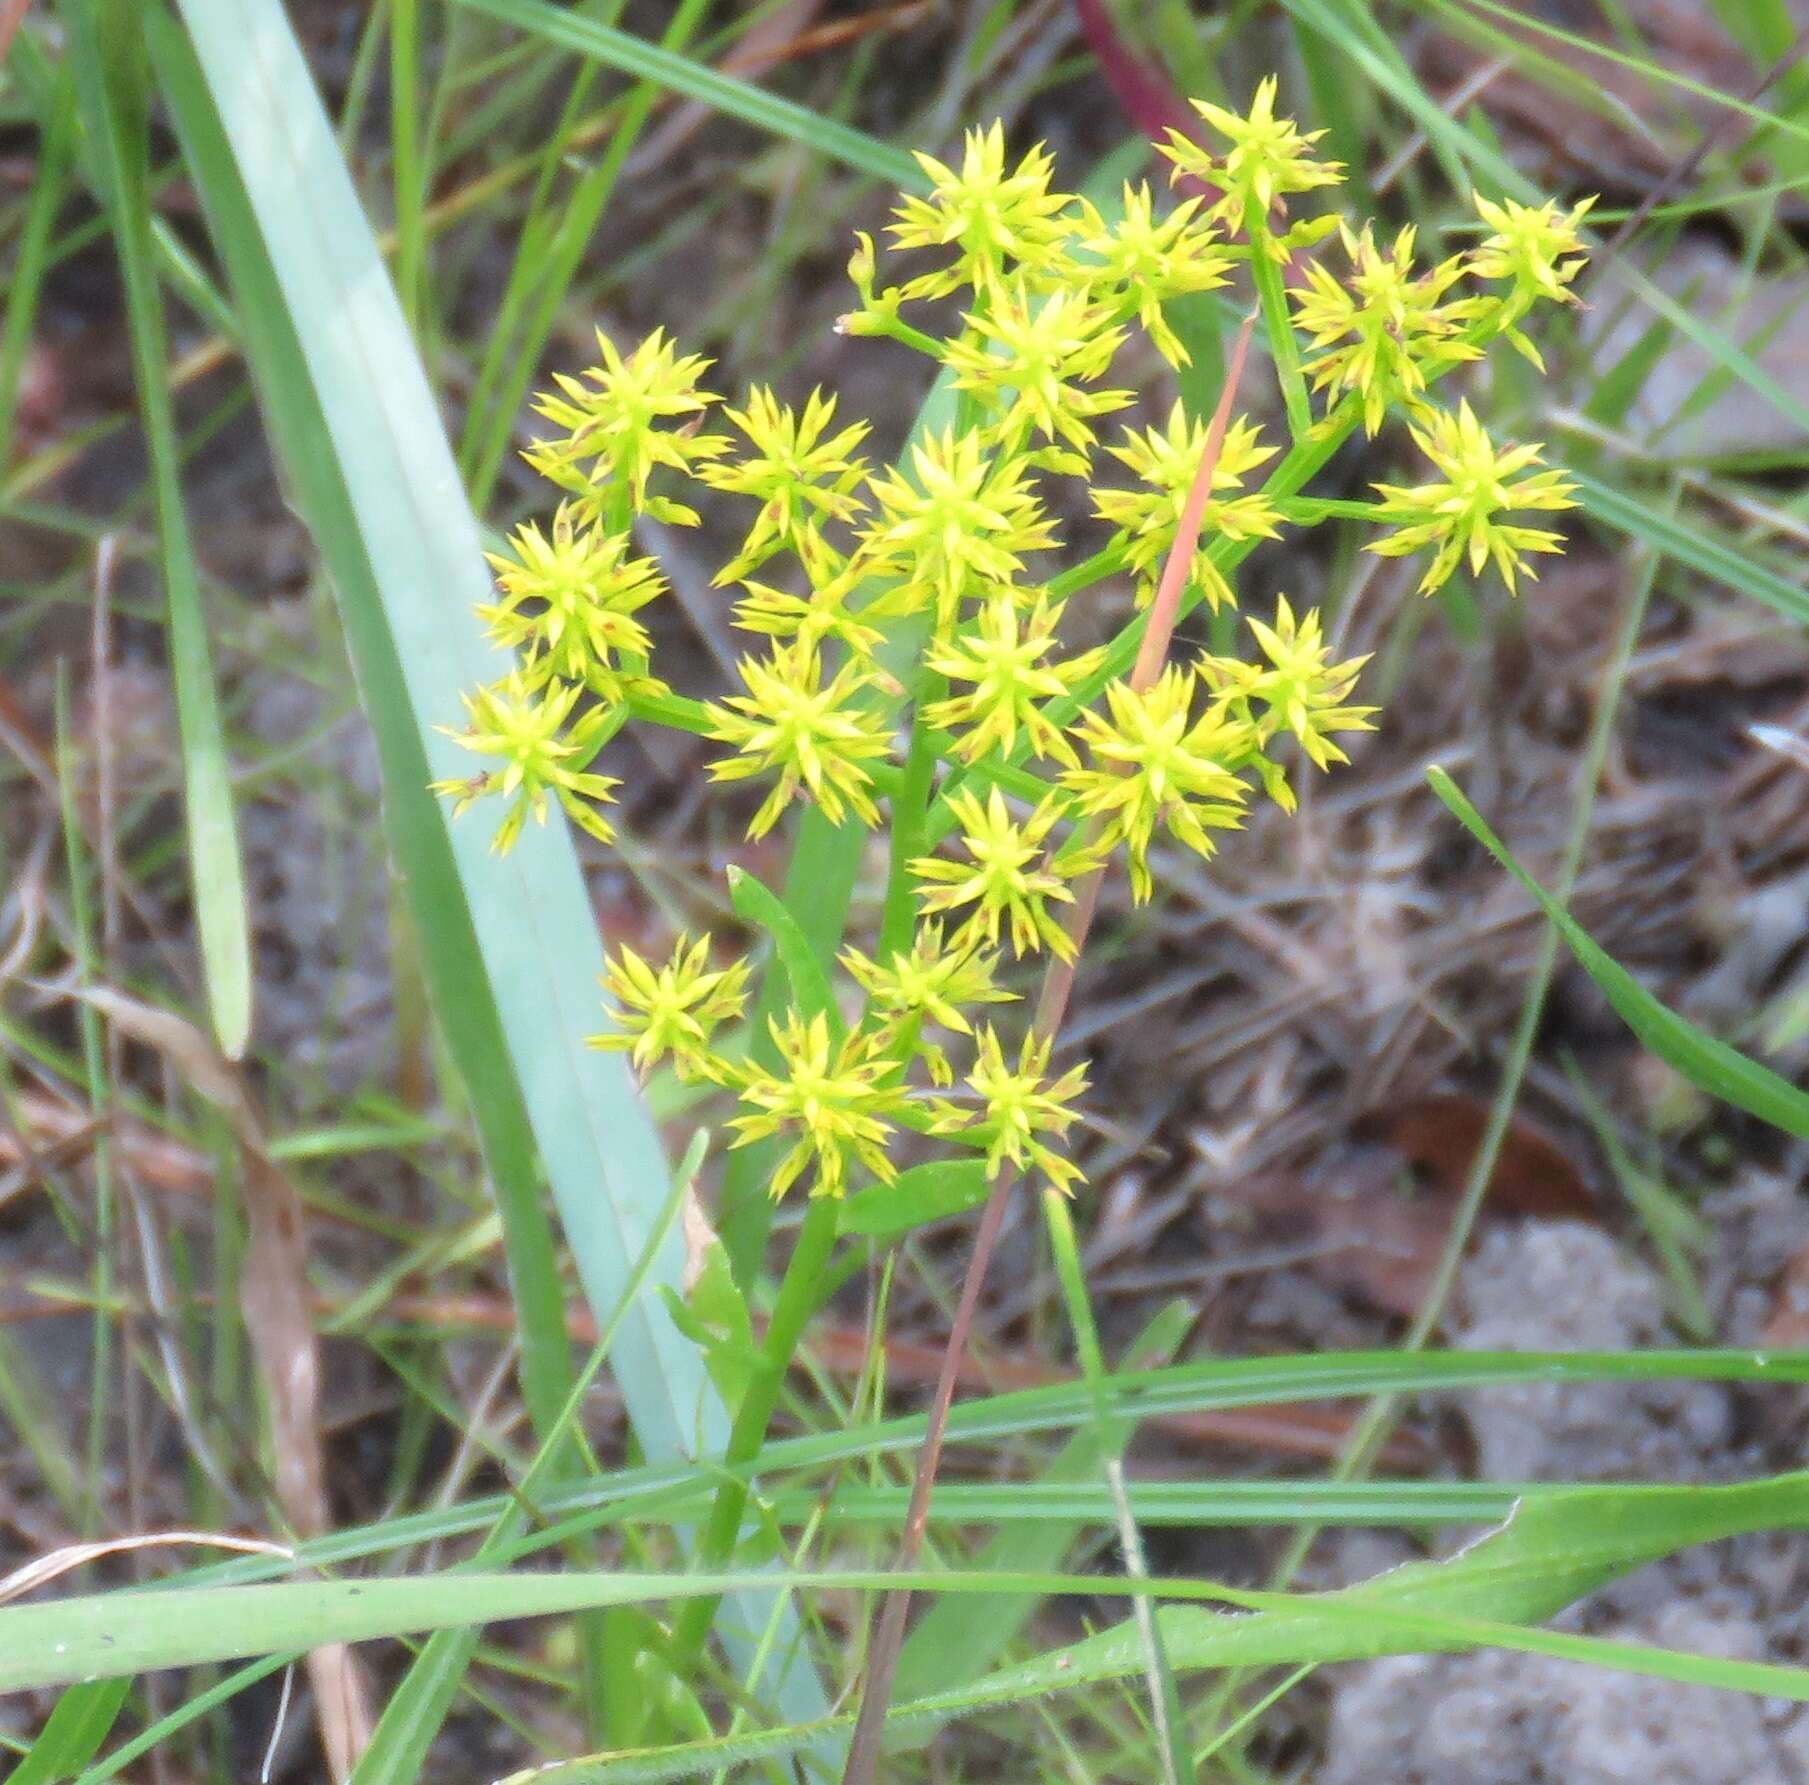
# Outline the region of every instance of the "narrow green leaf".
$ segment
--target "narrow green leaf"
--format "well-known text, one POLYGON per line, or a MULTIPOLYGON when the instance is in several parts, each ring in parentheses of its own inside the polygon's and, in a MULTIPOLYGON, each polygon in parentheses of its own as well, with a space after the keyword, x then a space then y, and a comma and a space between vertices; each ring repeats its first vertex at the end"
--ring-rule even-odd
POLYGON ((837 1041, 846 1032, 825 969, 798 921, 783 902, 754 875, 732 864, 726 872, 734 911, 748 923, 769 935, 790 986, 792 1004, 806 1017, 825 1016, 837 1041))
POLYGON ((1442 769, 1427 769, 1428 784, 1457 819, 1534 898, 1608 1001, 1646 1047, 1701 1089, 1799 1138, 1809 1138, 1809 1094, 1678 1016, 1657 1000, 1588 935, 1516 860, 1442 769))
POLYGON ((221 1049, 230 1059, 241 1057, 250 1037, 252 992, 249 932, 242 861, 232 806, 230 774, 197 571, 180 489, 180 452, 169 388, 169 365, 161 294, 152 267, 150 212, 146 187, 147 104, 138 16, 115 0, 64 0, 78 103, 120 260, 134 373, 150 460, 168 615, 168 644, 181 740, 190 883, 212 1024, 221 1049))
POLYGON ((61 1697, 31 1747, 9 1778, 8 1785, 53 1785, 72 1776, 89 1762, 112 1728, 132 1684, 129 1679, 95 1681, 71 1687, 61 1697))

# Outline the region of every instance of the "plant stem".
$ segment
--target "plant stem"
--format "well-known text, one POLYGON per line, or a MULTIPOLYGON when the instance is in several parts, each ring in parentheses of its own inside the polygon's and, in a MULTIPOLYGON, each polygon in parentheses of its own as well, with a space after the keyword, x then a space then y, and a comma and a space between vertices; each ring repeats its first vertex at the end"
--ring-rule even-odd
MULTIPOLYGON (((1017 1175, 1009 1166, 999 1176, 983 1208, 928 1416, 895 1567, 902 1573, 916 1568, 925 1537, 931 1491, 937 1474, 955 1387, 987 1271, 1017 1175)), ((1146 621, 1130 685, 1137 693, 1154 684, 1166 660, 1255 321, 1253 312, 1240 328, 1197 472, 1146 621)), ((911 1598, 908 1589, 895 1588, 886 1595, 869 1653, 866 1682, 844 1772, 842 1785, 873 1785, 911 1598)), ((1039 1039, 1053 1038, 1067 1009, 1078 961, 1092 923, 1104 869, 1079 882, 1065 928, 1075 945, 1071 962, 1050 959, 1032 1026, 1039 1039)))
MULTIPOLYGON (((826 1265, 836 1237, 840 1207, 834 1198, 818 1197, 809 1204, 779 1290, 763 1344, 760 1364, 738 1406, 723 1459, 730 1468, 752 1460, 763 1444, 793 1354, 806 1323, 816 1307, 826 1265)), ((718 1488, 696 1555, 696 1568, 705 1572, 717 1570, 733 1556, 751 1486, 749 1479, 731 1478, 718 1488)), ((680 1678, 685 1678, 714 1621, 719 1599, 709 1597, 688 1601, 676 1621, 672 1666, 680 1678)))

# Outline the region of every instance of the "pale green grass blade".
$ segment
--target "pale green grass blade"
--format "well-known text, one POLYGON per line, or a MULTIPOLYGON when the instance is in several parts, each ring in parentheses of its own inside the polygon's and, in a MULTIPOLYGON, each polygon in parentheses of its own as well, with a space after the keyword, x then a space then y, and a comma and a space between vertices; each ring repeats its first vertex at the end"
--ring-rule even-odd
POLYGON ((120 259, 134 372, 150 461, 168 613, 168 644, 182 752, 189 875, 212 1025, 221 1049, 230 1058, 240 1058, 250 1037, 252 995, 249 932, 243 870, 233 811, 230 774, 206 623, 180 486, 180 451, 169 391, 169 366, 161 296, 152 267, 151 227, 146 185, 146 98, 136 13, 118 0, 68 0, 65 10, 81 117, 120 259))
MULTIPOLYGON (((386 633, 421 752, 436 778, 469 773, 470 757, 440 730, 461 723, 460 693, 494 678, 505 667, 473 612, 490 591, 478 541, 433 397, 306 65, 277 0, 183 0, 182 10, 296 339, 383 613, 361 621, 386 633)), ((452 862, 531 1128, 589 1303, 600 1319, 615 1305, 663 1204, 669 1179, 658 1139, 622 1059, 585 1046, 602 1022, 597 984, 603 962, 594 917, 564 823, 532 827, 507 857, 488 851, 492 825, 480 815, 448 827, 452 862)), ((658 1298, 642 1298, 619 1338, 617 1374, 641 1449, 657 1460, 720 1449, 726 1422, 696 1349, 678 1333, 658 1298)), ((791 1714, 822 1700, 805 1670, 793 1667, 784 1683, 791 1714)), ((661 1251, 658 1280, 677 1283, 683 1249, 675 1235, 661 1251)), ((745 1607, 751 1630, 763 1627, 764 1611, 745 1607)))
MULTIPOLYGON (((383 612, 382 598, 310 373, 198 65, 181 30, 160 8, 145 17, 160 86, 239 304, 249 364, 258 385, 264 418, 291 492, 331 577, 382 767, 387 840, 408 896, 441 1028, 471 1100, 503 1225, 519 1328, 523 1392, 538 1432, 550 1429, 570 1382, 570 1355, 553 1233, 542 1211, 533 1142, 443 821, 427 785, 431 774, 383 612)), ((272 1152, 285 1157, 299 1156, 279 1140, 272 1152)))
MULTIPOLYGON (((1108 1377, 1101 1386, 1109 1416, 1134 1422, 1211 1409, 1465 1389, 1501 1383, 1724 1381, 1794 1385, 1809 1383, 1809 1352, 1744 1349, 1578 1353, 1348 1353, 1274 1359, 1214 1360, 1108 1377)), ((510 1546, 501 1558, 509 1564, 564 1541, 572 1532, 631 1518, 690 1517, 696 1495, 713 1494, 725 1474, 772 1481, 789 1471, 819 1471, 883 1453, 910 1454, 922 1443, 926 1418, 919 1414, 846 1429, 769 1442, 752 1463, 732 1467, 716 1459, 625 1468, 587 1483, 548 1488, 537 1503, 553 1523, 510 1546)), ((330 1569, 484 1531, 515 1502, 488 1495, 455 1508, 403 1515, 361 1528, 349 1528, 296 1546, 298 1564, 330 1569)), ((1067 1383, 959 1403, 950 1414, 949 1443, 985 1445, 1088 1426, 1096 1416, 1097 1398, 1087 1385, 1067 1383)), ((1195 1510, 1206 1519, 1205 1485, 1229 1496, 1222 1504, 1239 1515, 1292 1523, 1297 1509, 1317 1505, 1313 1490, 1294 1485, 1259 1509, 1237 1500, 1238 1485, 1205 1484, 1195 1510)), ((254 1582, 287 1572, 280 1564, 249 1558, 182 1570, 169 1579, 189 1584, 254 1582)))
POLYGON ((1517 861, 1441 768, 1427 770, 1428 782, 1454 816, 1534 898, 1617 1013, 1644 1045, 1702 1090, 1800 1138, 1809 1138, 1809 1094, 1669 1010, 1612 958, 1517 861))
MULTIPOLYGON (((961 1572, 797 1571, 789 1582, 794 1589, 878 1588, 908 1582, 914 1592, 1073 1592, 1229 1603, 1257 1614, 1235 1617, 1171 1606, 1160 1613, 1175 1665, 1182 1667, 1340 1659, 1446 1645, 1422 1641, 1424 1617, 1541 1621, 1609 1581, 1684 1548, 1752 1531, 1799 1529, 1809 1522, 1809 1475, 1795 1473, 1747 1483, 1656 1488, 1642 1496, 1639 1520, 1628 1519, 1624 1494, 1616 1488, 1560 1488, 1519 1510, 1500 1531, 1447 1561, 1410 1564, 1349 1589, 1317 1596, 1251 1592, 1193 1579, 961 1572)), ((455 1571, 428 1576, 94 1594, 0 1609, 0 1691, 204 1664, 330 1642, 357 1642, 470 1623, 565 1613, 596 1606, 695 1598, 758 1588, 759 1573, 708 1575, 455 1571)), ((933 1700, 956 1710, 1034 1696, 1087 1680, 1135 1675, 1144 1665, 1141 1640, 1127 1624, 933 1700)), ((1809 1670, 1776 1669, 1793 1697, 1809 1698, 1809 1670)))

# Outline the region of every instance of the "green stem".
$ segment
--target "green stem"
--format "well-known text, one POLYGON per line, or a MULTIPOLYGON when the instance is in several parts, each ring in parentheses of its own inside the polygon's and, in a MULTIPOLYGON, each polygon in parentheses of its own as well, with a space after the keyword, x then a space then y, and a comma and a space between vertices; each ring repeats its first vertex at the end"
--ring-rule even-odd
POLYGON ((927 852, 925 833, 932 796, 940 735, 925 719, 926 708, 946 693, 946 679, 924 667, 918 677, 910 741, 903 771, 893 798, 889 864, 879 941, 879 960, 886 961, 909 950, 916 913, 910 862, 927 852))
MULTIPOLYGON (((769 1323, 758 1367, 738 1406, 722 1461, 731 1468, 751 1461, 761 1449, 792 1358, 805 1324, 818 1305, 825 1269, 837 1235, 839 1206, 832 1198, 817 1198, 810 1203, 783 1278, 769 1323)), ((720 1569, 734 1554, 751 1485, 748 1479, 726 1479, 718 1489, 696 1553, 695 1568, 703 1573, 720 1569)), ((687 1678, 714 1621, 719 1599, 715 1596, 689 1601, 679 1614, 674 1635, 672 1665, 679 1678, 687 1678)))
POLYGON ((1293 439, 1297 444, 1306 438, 1313 424, 1299 351, 1283 286, 1281 267, 1270 251, 1274 241, 1261 208, 1251 199, 1246 208, 1246 227, 1251 243, 1251 269, 1293 439))

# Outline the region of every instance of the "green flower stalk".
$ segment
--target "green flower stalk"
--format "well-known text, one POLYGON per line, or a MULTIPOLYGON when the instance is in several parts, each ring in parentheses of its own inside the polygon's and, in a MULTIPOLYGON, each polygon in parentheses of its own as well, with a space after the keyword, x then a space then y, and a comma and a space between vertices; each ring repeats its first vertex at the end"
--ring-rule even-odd
MULTIPOLYGON (((715 780, 761 787, 746 833, 758 840, 800 805, 832 824, 890 832, 879 937, 800 938, 791 914, 769 926, 790 993, 749 1033, 750 961, 700 935, 682 936, 661 963, 618 948, 605 976, 615 1026, 596 1043, 729 1099, 733 1144, 782 1143, 768 1188, 830 1198, 895 1181, 903 1154, 982 1158, 989 1176, 1034 1171, 1064 1193, 1083 1182, 1071 1149, 1086 1073, 1053 1073, 1048 996, 1030 1019, 1000 980, 1005 960, 1038 961, 1064 987, 1103 872, 1122 861, 1134 901, 1160 898, 1167 849, 1207 859, 1262 799, 1292 811, 1302 775, 1335 770, 1376 715, 1358 696, 1365 658, 1335 659, 1320 614, 1264 587, 1240 590, 1250 549, 1329 514, 1375 529, 1368 551, 1426 558, 1422 589, 1493 568, 1512 593, 1561 536, 1528 520, 1574 507, 1572 484, 1530 445, 1496 448, 1463 395, 1443 395, 1500 341, 1537 357, 1523 326, 1539 305, 1574 304, 1587 208, 1475 199, 1476 244, 1421 267, 1413 229, 1386 240, 1334 208, 1342 171, 1284 114, 1270 79, 1245 113, 1200 104, 1215 148, 1174 136, 1162 154, 1217 193, 1172 204, 1133 183, 1108 207, 1061 191, 1041 146, 1013 159, 1000 126, 970 132, 952 166, 920 155, 928 190, 898 203, 884 250, 857 236, 844 331, 893 341, 954 385, 957 417, 885 470, 867 463, 868 424, 816 389, 796 407, 761 385, 730 407, 702 384, 711 364, 656 332, 632 348, 598 337, 599 360, 538 401, 549 434, 525 454, 560 497, 492 560, 498 591, 482 616, 508 666, 468 698, 462 740, 486 765, 437 785, 458 811, 499 796, 498 849, 556 806, 601 842, 617 782, 592 764, 624 724, 666 723, 686 732, 715 780), (1296 451, 1224 407, 1211 427, 1176 401, 1156 425, 1121 427, 1143 366, 1188 360, 1165 306, 1242 282, 1260 300, 1296 451), (657 671, 666 576, 636 545, 637 518, 696 525, 705 501, 741 522, 713 577, 744 648, 737 689, 677 693, 657 671), (1303 447, 1319 462, 1356 431, 1408 442, 1431 469, 1423 482, 1377 482, 1375 503, 1316 503, 1296 475, 1303 447), (1113 678, 1136 644, 1080 649, 1074 597, 1109 578, 1148 612, 1133 677, 1113 678), (1244 650, 1163 663, 1179 602, 1229 611, 1254 595, 1244 650), (1190 530, 1186 590, 1165 570, 1183 526, 1190 530), (1109 537, 1073 538, 1061 518, 1080 506, 1109 537)), ((834 1242, 834 1210, 807 1223, 819 1265, 834 1242)))

